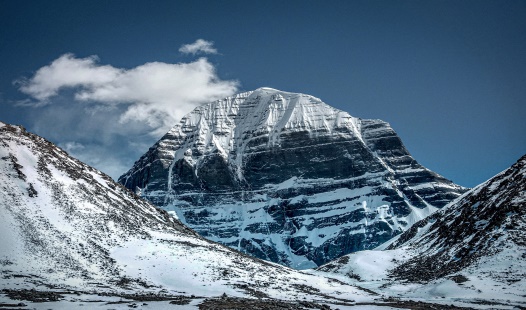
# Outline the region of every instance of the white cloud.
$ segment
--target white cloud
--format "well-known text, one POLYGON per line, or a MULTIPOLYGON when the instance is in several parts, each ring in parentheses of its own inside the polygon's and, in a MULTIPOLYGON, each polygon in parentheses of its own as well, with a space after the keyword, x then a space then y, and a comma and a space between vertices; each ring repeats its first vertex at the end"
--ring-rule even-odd
POLYGON ((198 105, 231 95, 237 91, 238 81, 222 80, 217 76, 214 65, 204 58, 187 63, 174 64, 158 62, 147 63, 130 69, 117 68, 110 65, 100 65, 97 57, 78 58, 71 54, 65 54, 56 59, 52 63, 37 70, 32 77, 17 82, 20 90, 32 98, 16 103, 33 121, 32 130, 56 143, 81 160, 92 165, 116 178, 130 168, 134 161, 186 114, 198 105), (28 106, 38 107, 33 110, 28 106))
POLYGON ((213 54, 217 54, 217 50, 213 47, 213 42, 208 41, 201 39, 197 39, 194 43, 190 44, 182 45, 179 50, 181 53, 188 54, 192 54, 194 55, 198 53, 213 54))
POLYGON ((101 66, 96 64, 98 57, 92 56, 82 59, 75 58, 73 54, 65 54, 60 57, 47 66, 40 68, 32 78, 28 80, 17 82, 21 84, 20 90, 40 101, 46 101, 51 97, 57 95, 58 91, 64 88, 81 86, 89 88, 93 88, 100 87, 117 79, 124 72, 111 66, 101 66))
POLYGON ((37 100, 34 105, 42 105, 58 94, 62 89, 70 89, 74 91, 74 99, 79 102, 95 102, 104 106, 124 105, 128 109, 120 116, 120 121, 124 123, 135 121, 147 124, 155 134, 170 129, 181 117, 199 104, 215 100, 233 94, 237 89, 238 82, 219 79, 215 71, 215 67, 205 58, 201 58, 193 62, 174 64, 158 62, 147 63, 131 69, 122 69, 107 65, 100 65, 96 56, 84 58, 77 58, 71 54, 64 54, 47 66, 40 68, 32 78, 19 82, 20 90, 37 100))

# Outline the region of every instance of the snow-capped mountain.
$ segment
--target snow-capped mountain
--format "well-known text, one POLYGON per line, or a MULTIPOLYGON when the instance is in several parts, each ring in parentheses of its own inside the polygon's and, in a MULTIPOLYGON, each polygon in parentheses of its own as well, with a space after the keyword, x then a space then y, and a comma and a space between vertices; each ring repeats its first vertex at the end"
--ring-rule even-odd
POLYGON ((119 178, 120 182, 158 206, 177 215, 179 219, 205 237, 257 257, 300 269, 318 266, 343 255, 360 250, 374 248, 407 229, 414 223, 461 195, 466 190, 420 165, 413 159, 389 124, 380 120, 359 119, 323 103, 320 99, 307 95, 280 91, 268 88, 261 88, 198 107, 186 116, 140 158, 128 172, 119 178))
POLYGON ((493 305, 520 304, 522 308, 526 303, 526 217, 526 154, 508 169, 468 192, 439 211, 413 225, 409 230, 383 245, 377 250, 354 253, 322 266, 318 270, 356 279, 363 285, 372 289, 380 287, 386 292, 396 292, 408 297, 433 296, 437 298, 470 299, 493 299, 493 305))
MULTIPOLYGON (((253 258, 201 237, 162 210, 158 209, 100 172, 70 157, 64 151, 42 138, 27 132, 23 128, 0 123, 0 275, 0 289, 0 305, 5 306, 3 293, 18 296, 39 295, 38 290, 66 291, 74 290, 80 293, 148 293, 147 300, 163 295, 184 295, 187 299, 219 296, 225 293, 229 296, 252 296, 290 300, 324 300, 322 302, 371 300, 371 294, 357 288, 321 277, 302 273, 282 266, 253 258), (35 291, 25 291, 21 289, 38 289, 35 291)), ((57 296, 49 292, 45 296, 57 296)))

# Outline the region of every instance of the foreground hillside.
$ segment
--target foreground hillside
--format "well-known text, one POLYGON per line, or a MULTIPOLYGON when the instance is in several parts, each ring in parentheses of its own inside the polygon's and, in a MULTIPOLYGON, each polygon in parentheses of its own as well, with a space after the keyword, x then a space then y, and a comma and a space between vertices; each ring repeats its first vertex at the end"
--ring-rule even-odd
POLYGON ((335 108, 310 95, 286 92, 268 88, 261 88, 254 91, 243 93, 201 106, 187 115, 139 159, 129 171, 119 178, 119 182, 165 210, 176 212, 180 220, 205 237, 256 257, 299 269, 312 268, 349 253, 366 249, 372 249, 404 231, 412 225, 459 196, 467 190, 422 166, 411 156, 394 130, 385 121, 360 119, 335 108))
POLYGON ((417 223, 409 230, 381 247, 387 249, 361 252, 345 256, 318 269, 329 274, 338 275, 372 289, 379 289, 393 296, 464 300, 489 304, 496 308, 511 305, 521 308, 526 306, 526 156, 522 156, 513 166, 473 189, 438 212, 417 223))

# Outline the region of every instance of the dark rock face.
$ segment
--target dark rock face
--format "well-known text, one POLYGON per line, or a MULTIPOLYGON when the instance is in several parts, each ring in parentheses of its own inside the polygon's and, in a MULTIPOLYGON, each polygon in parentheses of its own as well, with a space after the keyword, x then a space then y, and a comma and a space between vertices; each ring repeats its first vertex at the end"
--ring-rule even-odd
POLYGON ((204 236, 252 255, 296 268, 314 267, 351 252, 373 248, 405 230, 411 225, 457 197, 466 190, 418 164, 411 156, 389 124, 380 120, 361 120, 334 108, 311 96, 262 88, 199 107, 186 116, 150 149, 119 181, 130 189, 137 190, 152 203, 169 211, 175 211, 181 220, 204 236))

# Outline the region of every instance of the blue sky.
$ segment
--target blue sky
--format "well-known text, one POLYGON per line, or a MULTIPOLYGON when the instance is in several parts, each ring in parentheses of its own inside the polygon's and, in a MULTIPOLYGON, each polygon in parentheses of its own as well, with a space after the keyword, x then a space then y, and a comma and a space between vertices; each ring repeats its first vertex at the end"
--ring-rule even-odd
POLYGON ((445 1, 76 1, 0 1, 0 120, 21 125, 61 146, 80 159, 115 177, 127 170, 178 118, 200 103, 231 93, 266 86, 286 91, 310 94, 357 117, 382 119, 390 122, 414 157, 425 166, 464 186, 475 186, 508 167, 526 152, 526 1, 445 1), (212 43, 207 50, 193 51, 180 48, 199 39, 212 43))

